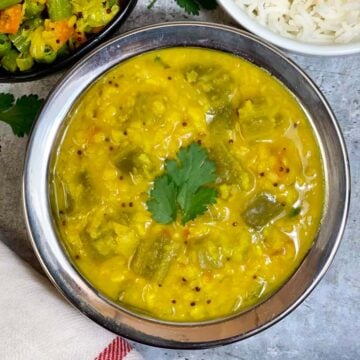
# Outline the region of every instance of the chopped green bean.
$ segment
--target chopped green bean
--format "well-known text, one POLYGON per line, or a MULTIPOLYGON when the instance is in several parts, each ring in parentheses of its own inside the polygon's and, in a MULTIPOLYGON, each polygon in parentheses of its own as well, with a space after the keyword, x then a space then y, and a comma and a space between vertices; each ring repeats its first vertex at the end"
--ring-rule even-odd
POLYGON ((4 69, 10 72, 16 72, 17 68, 17 65, 16 60, 18 56, 19 53, 16 51, 17 50, 11 49, 4 55, 1 61, 1 65, 2 65, 4 69))
POLYGON ((23 53, 25 54, 21 54, 16 60, 16 63, 20 71, 24 71, 28 70, 33 66, 34 62, 33 58, 27 53, 23 53))
POLYGON ((21 29, 15 34, 9 35, 9 38, 12 42, 15 48, 21 53, 28 52, 30 45, 30 40, 26 32, 21 29))
POLYGON ((22 0, 0 0, 0 10, 3 10, 14 5, 18 4, 22 2, 22 0))
POLYGON ((25 14, 26 18, 31 18, 39 16, 45 8, 45 4, 43 4, 36 0, 25 0, 24 4, 25 10, 25 14))
POLYGON ((45 45, 45 46, 44 50, 43 55, 41 58, 37 59, 39 63, 40 62, 47 63, 51 63, 56 59, 57 55, 57 53, 49 46, 45 45))
POLYGON ((39 27, 43 24, 43 19, 39 17, 36 17, 25 21, 24 22, 22 26, 23 29, 29 31, 33 30, 39 27))
POLYGON ((48 11, 50 19, 54 21, 62 20, 68 18, 72 15, 72 6, 70 1, 68 0, 48 0, 47 3, 48 11))
POLYGON ((3 56, 10 51, 11 47, 11 43, 10 40, 7 35, 3 34, 0 34, 0 56, 3 56))

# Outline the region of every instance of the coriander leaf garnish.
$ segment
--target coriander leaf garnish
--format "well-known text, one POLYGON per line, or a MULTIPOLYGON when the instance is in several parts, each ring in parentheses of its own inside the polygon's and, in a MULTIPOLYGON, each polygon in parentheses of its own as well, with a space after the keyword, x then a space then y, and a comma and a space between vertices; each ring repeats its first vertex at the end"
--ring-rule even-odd
POLYGON ((208 209, 208 205, 212 204, 216 202, 217 191, 213 188, 202 187, 194 193, 189 194, 185 199, 184 197, 184 203, 182 209, 183 210, 182 225, 189 221, 194 219, 195 217, 204 213, 208 209))
MULTIPOLYGON (((199 15, 199 12, 201 8, 203 8, 207 10, 212 10, 216 8, 217 4, 216 0, 175 0, 175 1, 179 6, 185 10, 185 12, 191 15, 199 15)), ((154 6, 157 1, 158 0, 151 0, 151 1, 148 6, 148 9, 150 9, 154 6)))
POLYGON ((216 189, 205 186, 214 182, 216 178, 216 168, 214 162, 209 160, 207 150, 194 143, 185 148, 181 148, 177 155, 177 160, 165 160, 165 173, 155 179, 153 188, 150 193, 150 199, 147 203, 148 209, 156 221, 163 224, 168 224, 176 219, 177 211, 179 209, 182 215, 182 224, 194 219, 195 217, 204 213, 211 204, 215 203, 217 194, 216 189))
POLYGON ((170 176, 177 185, 179 190, 177 198, 178 203, 182 211, 184 212, 189 202, 192 195, 196 193, 201 186, 214 182, 216 178, 216 168, 214 163, 208 159, 208 154, 206 150, 193 142, 188 148, 181 148, 177 155, 179 161, 170 160, 165 163, 165 168, 170 176))
POLYGON ((207 10, 213 10, 217 8, 217 1, 215 0, 196 0, 200 5, 203 8, 207 10))
POLYGON ((12 127, 13 133, 17 136, 22 137, 26 134, 27 135, 30 131, 37 114, 43 103, 43 99, 39 99, 37 95, 26 95, 19 98, 15 101, 14 95, 2 93, 0 95, 0 120, 6 123, 12 127))
POLYGON ((0 112, 3 112, 9 109, 13 104, 15 100, 14 96, 12 94, 6 93, 0 93, 0 112))
POLYGON ((175 0, 178 5, 185 10, 188 14, 195 15, 199 15, 200 7, 199 3, 195 0, 175 0))
POLYGON ((177 206, 176 201, 176 186, 171 180, 168 175, 163 175, 155 179, 154 185, 150 193, 150 199, 147 203, 148 209, 152 214, 154 219, 159 223, 164 224, 168 224, 176 219, 177 206))

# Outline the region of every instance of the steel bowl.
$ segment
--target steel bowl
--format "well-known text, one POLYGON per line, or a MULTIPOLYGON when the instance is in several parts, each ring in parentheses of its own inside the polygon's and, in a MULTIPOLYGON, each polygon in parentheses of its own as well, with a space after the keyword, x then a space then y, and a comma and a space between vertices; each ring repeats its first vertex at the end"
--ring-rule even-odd
POLYGON ((253 335, 275 323, 295 309, 311 292, 326 272, 338 248, 345 225, 349 206, 350 186, 349 165, 344 141, 337 122, 329 106, 321 92, 300 68, 275 48, 247 33, 227 26, 196 22, 183 22, 154 25, 132 31, 111 40, 99 47, 72 68, 51 93, 39 115, 28 146, 23 179, 23 199, 28 228, 34 249, 46 273, 61 293, 79 310, 104 327, 124 337, 155 346, 177 348, 203 348, 231 343, 253 335), (287 86, 297 98, 307 113, 320 147, 324 166, 326 200, 324 213, 320 229, 311 249, 295 272, 277 292, 253 308, 235 315, 211 321, 195 323, 176 323, 151 319, 135 313, 112 302, 92 287, 75 267, 58 237, 50 206, 49 193, 49 170, 52 156, 57 149, 64 127, 66 115, 78 97, 102 74, 119 63, 136 55, 155 49, 190 46, 215 49, 240 56, 267 70, 287 86))
POLYGON ((45 64, 35 63, 33 67, 27 71, 22 72, 18 71, 14 73, 9 72, 3 69, 0 69, 0 83, 17 82, 21 82, 35 80, 39 79, 71 66, 78 60, 106 39, 112 34, 121 26, 131 13, 137 2, 137 0, 119 0, 120 10, 108 24, 99 32, 91 36, 83 45, 67 56, 56 59, 53 63, 45 64))

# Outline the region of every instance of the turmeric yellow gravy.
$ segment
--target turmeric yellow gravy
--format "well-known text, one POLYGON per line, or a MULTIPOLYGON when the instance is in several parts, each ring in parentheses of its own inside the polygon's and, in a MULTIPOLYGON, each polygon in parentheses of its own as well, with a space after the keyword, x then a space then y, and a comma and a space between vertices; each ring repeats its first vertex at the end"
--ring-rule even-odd
POLYGON ((324 201, 324 179, 319 148, 307 118, 296 100, 285 87, 265 71, 239 57, 211 50, 191 48, 175 48, 146 53, 120 64, 100 78, 80 99, 72 109, 66 131, 55 157, 51 175, 51 200, 60 235, 74 263, 95 288, 112 300, 134 311, 170 321, 199 321, 230 315, 255 304, 279 288, 295 270, 313 243, 321 219, 324 201), (165 160, 175 158, 180 148, 195 142, 207 150, 210 158, 216 165, 216 201, 201 215, 183 225, 179 220, 166 225, 155 222, 146 205, 155 178, 163 173, 165 160))

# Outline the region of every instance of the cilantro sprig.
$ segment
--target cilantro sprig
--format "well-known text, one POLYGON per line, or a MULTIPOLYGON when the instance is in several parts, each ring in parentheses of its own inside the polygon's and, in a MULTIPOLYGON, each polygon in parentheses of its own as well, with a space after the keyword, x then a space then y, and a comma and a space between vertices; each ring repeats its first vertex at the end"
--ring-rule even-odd
MULTIPOLYGON (((199 15, 201 8, 208 10, 212 10, 216 8, 217 4, 216 0, 175 0, 179 7, 183 8, 188 14, 193 15, 199 15)), ((153 7, 157 0, 152 0, 148 6, 149 9, 153 7)))
POLYGON ((28 135, 35 120, 37 114, 43 104, 43 100, 39 99, 37 95, 26 95, 21 97, 16 100, 12 94, 4 93, 0 93, 0 120, 6 123, 11 126, 13 132, 16 136, 23 137, 24 135, 28 135))
POLYGON ((178 211, 180 211, 182 216, 180 221, 184 224, 207 211, 208 206, 216 202, 217 190, 208 186, 216 180, 216 167, 213 161, 209 160, 207 150, 192 142, 191 145, 185 148, 181 148, 177 154, 177 159, 165 161, 165 173, 155 179, 153 187, 150 192, 150 198, 147 203, 148 209, 151 213, 153 218, 159 223, 163 224, 167 224, 176 220, 178 211))

